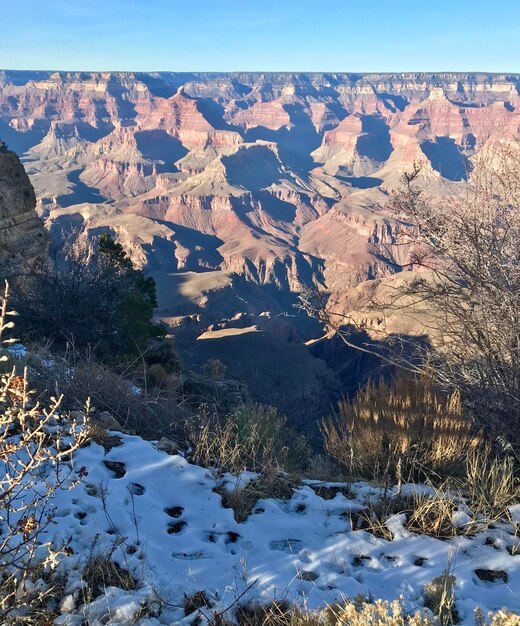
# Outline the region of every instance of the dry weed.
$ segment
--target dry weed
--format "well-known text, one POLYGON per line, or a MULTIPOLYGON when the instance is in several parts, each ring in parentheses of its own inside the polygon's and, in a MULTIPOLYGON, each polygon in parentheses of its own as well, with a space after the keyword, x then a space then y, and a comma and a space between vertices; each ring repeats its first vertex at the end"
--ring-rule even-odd
POLYGON ((510 518, 509 507, 520 502, 520 480, 515 474, 515 460, 510 456, 491 458, 489 446, 485 446, 471 452, 468 456, 466 464, 466 475, 463 486, 468 505, 475 515, 483 516, 486 522, 491 524, 501 519, 506 519, 510 518))
POLYGON ((456 474, 463 465, 466 455, 478 445, 481 437, 472 433, 472 423, 463 412, 460 395, 456 392, 445 398, 436 393, 428 375, 413 380, 400 373, 392 386, 381 380, 378 384, 371 383, 351 401, 341 401, 337 414, 322 422, 322 430, 326 451, 353 475, 377 480, 389 476, 394 480, 400 477, 411 478, 436 473, 446 476, 456 474))

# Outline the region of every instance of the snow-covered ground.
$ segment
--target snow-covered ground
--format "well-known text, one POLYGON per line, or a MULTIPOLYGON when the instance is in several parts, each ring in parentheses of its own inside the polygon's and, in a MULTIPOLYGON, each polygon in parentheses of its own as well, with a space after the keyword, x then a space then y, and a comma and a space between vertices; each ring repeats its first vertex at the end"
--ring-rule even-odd
POLYGON ((240 601, 286 599, 313 608, 361 594, 370 598, 394 599, 402 594, 409 609, 421 606, 423 587, 450 566, 456 578, 456 606, 464 624, 473 624, 473 609, 480 606, 485 612, 505 607, 520 612, 520 553, 511 549, 520 542, 512 534, 511 525, 505 524, 472 537, 458 537, 447 541, 410 534, 403 526, 403 516, 390 519, 394 540, 387 541, 363 530, 351 529, 350 514, 363 508, 367 501, 377 498, 380 490, 363 483, 354 484, 351 499, 340 493, 327 501, 315 493, 312 481, 295 490, 291 501, 260 500, 251 516, 244 523, 235 522, 232 510, 223 508, 220 496, 214 490, 218 482, 209 470, 188 463, 181 455, 170 456, 138 437, 115 433, 122 443, 108 452, 94 442, 75 454, 75 468, 85 467, 89 473, 73 490, 56 494, 53 524, 47 529, 47 538, 57 543, 70 543, 74 554, 61 560, 60 569, 68 575, 68 594, 58 624, 79 625, 86 616, 89 624, 127 624, 145 601, 162 600, 161 617, 146 617, 137 623, 148 625, 186 623, 193 619, 184 615, 183 598, 203 589, 216 610, 230 605, 247 589, 240 601), (138 591, 125 591, 112 588, 85 609, 78 606, 78 590, 81 584, 81 569, 89 555, 109 555, 141 582, 138 591), (474 573, 478 569, 506 572, 508 581, 485 582, 474 573))

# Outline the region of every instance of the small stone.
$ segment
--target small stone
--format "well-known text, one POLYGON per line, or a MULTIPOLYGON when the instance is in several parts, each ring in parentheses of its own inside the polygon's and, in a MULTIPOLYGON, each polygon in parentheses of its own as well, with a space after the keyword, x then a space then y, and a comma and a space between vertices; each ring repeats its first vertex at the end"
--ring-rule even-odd
POLYGON ((157 443, 156 446, 157 449, 166 453, 170 455, 174 455, 177 454, 180 448, 179 444, 172 440, 163 436, 157 443))
POLYGON ((315 581, 319 576, 319 575, 312 571, 298 571, 297 576, 300 580, 307 581, 315 581))
POLYGON ((96 415, 94 419, 100 424, 108 430, 112 430, 121 431, 121 425, 117 419, 113 415, 107 411, 102 411, 96 415))

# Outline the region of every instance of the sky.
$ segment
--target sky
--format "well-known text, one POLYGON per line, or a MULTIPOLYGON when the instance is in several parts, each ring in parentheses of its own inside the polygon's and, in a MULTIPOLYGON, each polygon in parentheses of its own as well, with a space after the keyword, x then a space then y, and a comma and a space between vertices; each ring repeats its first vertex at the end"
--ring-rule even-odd
POLYGON ((43 0, 0 0, 0 67, 6 69, 165 71, 260 71, 393 72, 474 71, 520 73, 520 0, 43 0))

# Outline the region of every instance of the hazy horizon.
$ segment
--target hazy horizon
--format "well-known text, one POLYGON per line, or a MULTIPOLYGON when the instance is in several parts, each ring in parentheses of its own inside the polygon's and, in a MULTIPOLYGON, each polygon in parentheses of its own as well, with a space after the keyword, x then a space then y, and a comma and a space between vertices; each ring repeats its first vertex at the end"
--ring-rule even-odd
POLYGON ((459 75, 520 76, 520 71, 509 71, 463 70, 452 69, 436 70, 397 70, 382 71, 374 70, 368 71, 346 70, 257 70, 242 69, 228 70, 186 70, 164 69, 137 70, 133 69, 103 68, 78 69, 74 68, 66 69, 58 67, 35 68, 29 67, 20 68, 0 67, 0 71, 18 73, 30 72, 37 73, 75 73, 96 74, 100 73, 155 74, 200 75, 241 74, 263 75, 265 74, 280 75, 288 74, 293 75, 347 75, 351 76, 358 75, 362 76, 371 75, 459 75))

